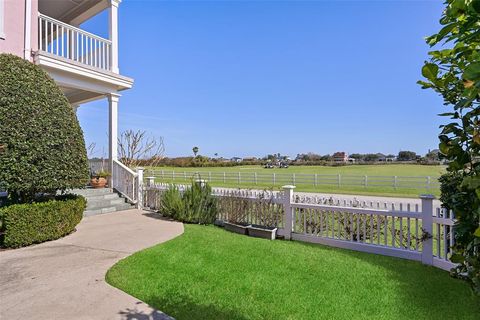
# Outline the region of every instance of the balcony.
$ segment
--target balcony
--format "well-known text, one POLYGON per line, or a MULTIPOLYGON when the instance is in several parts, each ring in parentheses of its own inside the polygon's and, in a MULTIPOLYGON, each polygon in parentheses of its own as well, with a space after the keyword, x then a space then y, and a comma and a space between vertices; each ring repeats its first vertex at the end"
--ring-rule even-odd
MULTIPOLYGON (((38 13, 38 50, 35 54, 34 59, 35 63, 42 67, 56 82, 72 105, 77 105, 102 98, 107 95, 131 88, 133 84, 133 79, 120 75, 118 67, 118 42, 116 14, 110 20, 110 28, 111 40, 103 38, 43 14, 38 13)), ((116 7, 112 7, 111 11, 116 12, 116 7)))
POLYGON ((38 30, 39 34, 38 38, 38 42, 39 53, 44 54, 55 58, 99 71, 110 72, 114 70, 112 67, 112 41, 100 37, 42 14, 39 14, 38 23, 38 30))

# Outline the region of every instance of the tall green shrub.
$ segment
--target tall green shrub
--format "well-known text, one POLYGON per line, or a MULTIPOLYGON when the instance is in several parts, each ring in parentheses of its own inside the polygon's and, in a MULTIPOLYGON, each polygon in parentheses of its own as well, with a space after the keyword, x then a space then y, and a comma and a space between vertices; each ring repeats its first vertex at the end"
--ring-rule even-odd
POLYGON ((476 292, 480 294, 480 152, 480 0, 445 0, 446 9, 440 21, 442 28, 438 33, 427 38, 427 43, 435 49, 429 53, 431 59, 422 67, 422 74, 427 80, 418 82, 425 88, 432 89, 441 95, 449 111, 440 115, 450 118, 448 123, 441 127, 439 148, 442 156, 448 160, 448 173, 441 177, 441 199, 445 207, 454 211, 458 221, 455 227, 455 243, 452 261, 460 263, 459 267, 454 270, 454 274, 469 281, 476 292))
POLYGON ((175 185, 171 185, 163 194, 161 200, 160 213, 179 221, 188 223, 211 224, 214 222, 218 211, 217 200, 212 194, 212 188, 208 185, 203 185, 194 182, 190 187, 185 190, 182 194, 175 185))
POLYGON ((11 196, 16 197, 19 202, 31 201, 36 193, 43 192, 51 192, 84 186, 88 176, 88 168, 86 152, 83 134, 73 109, 60 89, 49 75, 38 66, 16 56, 8 54, 0 54, 0 180, 11 196))
POLYGON ((178 187, 174 185, 170 185, 168 189, 161 195, 160 207, 160 211, 164 216, 173 218, 174 219, 179 220, 181 216, 184 211, 185 206, 182 200, 182 195, 178 187))

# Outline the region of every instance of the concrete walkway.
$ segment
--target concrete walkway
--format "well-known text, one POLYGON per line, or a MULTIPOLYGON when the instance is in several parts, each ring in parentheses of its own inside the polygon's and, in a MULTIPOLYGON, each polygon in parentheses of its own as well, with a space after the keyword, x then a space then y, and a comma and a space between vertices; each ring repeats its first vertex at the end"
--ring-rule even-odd
POLYGON ((168 317, 129 295, 107 284, 104 279, 108 269, 118 261, 140 250, 171 239, 183 233, 183 224, 160 219, 138 210, 125 211, 84 218, 77 228, 76 232, 62 239, 25 248, 0 252, 0 319, 120 319, 167 319, 168 317))

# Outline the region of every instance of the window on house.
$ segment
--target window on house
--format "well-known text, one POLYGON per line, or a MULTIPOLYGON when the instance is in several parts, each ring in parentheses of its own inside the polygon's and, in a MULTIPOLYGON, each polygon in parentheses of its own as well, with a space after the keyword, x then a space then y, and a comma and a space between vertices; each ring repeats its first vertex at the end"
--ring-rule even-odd
POLYGON ((4 28, 4 22, 5 18, 4 9, 4 0, 0 0, 0 39, 5 39, 4 28))

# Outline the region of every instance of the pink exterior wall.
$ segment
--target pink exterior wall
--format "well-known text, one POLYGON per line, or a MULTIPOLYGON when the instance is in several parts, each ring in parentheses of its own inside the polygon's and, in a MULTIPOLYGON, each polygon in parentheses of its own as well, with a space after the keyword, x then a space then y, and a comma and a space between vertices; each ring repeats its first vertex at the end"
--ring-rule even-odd
POLYGON ((38 51, 38 42, 39 44, 38 37, 38 1, 40 0, 31 0, 32 4, 31 5, 32 10, 31 19, 32 19, 31 26, 31 48, 32 52, 34 52, 38 51))
MULTIPOLYGON (((24 58, 25 36, 25 0, 5 0, 4 5, 4 29, 5 39, 0 39, 0 53, 11 53, 24 58)), ((38 39, 37 41, 38 33, 38 0, 26 0, 31 2, 31 47, 32 51, 36 51, 38 47, 38 39)))

